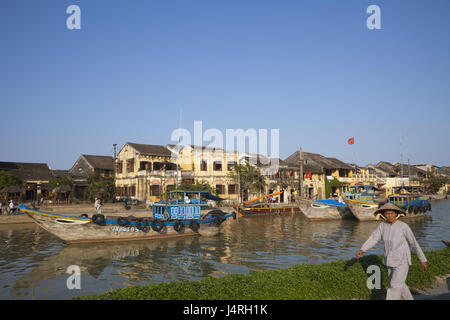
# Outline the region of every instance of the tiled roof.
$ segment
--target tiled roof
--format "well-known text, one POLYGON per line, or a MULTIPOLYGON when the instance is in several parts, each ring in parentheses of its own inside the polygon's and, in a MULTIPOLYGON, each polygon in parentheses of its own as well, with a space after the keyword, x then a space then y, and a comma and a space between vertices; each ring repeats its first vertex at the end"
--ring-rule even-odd
MULTIPOLYGON (((303 152, 303 159, 307 161, 306 165, 310 164, 311 165, 320 167, 324 169, 343 169, 352 170, 353 168, 352 166, 339 160, 335 158, 329 158, 319 154, 306 152, 303 152)), ((285 162, 295 165, 299 163, 299 150, 292 154, 292 155, 285 159, 285 162)))
POLYGON ((157 145, 140 144, 127 142, 127 144, 134 148, 135 149, 140 153, 144 155, 155 156, 161 156, 170 157, 172 154, 170 150, 166 147, 165 146, 157 145))
POLYGON ((112 170, 114 170, 113 163, 114 163, 113 158, 112 156, 87 155, 83 154, 81 156, 85 158, 88 163, 95 169, 112 170))
POLYGON ((8 172, 14 176, 24 181, 24 182, 29 181, 48 181, 52 179, 53 175, 50 169, 47 164, 43 163, 31 163, 9 162, 0 162, 0 169, 8 172))

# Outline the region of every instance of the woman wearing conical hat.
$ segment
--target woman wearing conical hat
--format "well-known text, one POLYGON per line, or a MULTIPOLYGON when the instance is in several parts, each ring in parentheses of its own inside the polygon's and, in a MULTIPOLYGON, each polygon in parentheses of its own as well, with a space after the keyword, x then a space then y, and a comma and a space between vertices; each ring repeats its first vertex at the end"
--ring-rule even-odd
POLYGON ((386 203, 375 212, 375 215, 384 219, 384 222, 380 223, 377 228, 356 254, 358 260, 365 252, 371 248, 381 240, 384 240, 384 251, 383 264, 387 267, 390 283, 390 287, 387 291, 386 300, 413 300, 411 293, 405 282, 408 274, 409 267, 411 264, 411 256, 409 243, 413 246, 418 257, 421 262, 424 272, 428 270, 427 260, 408 224, 404 223, 398 219, 404 215, 404 211, 391 203, 386 203))

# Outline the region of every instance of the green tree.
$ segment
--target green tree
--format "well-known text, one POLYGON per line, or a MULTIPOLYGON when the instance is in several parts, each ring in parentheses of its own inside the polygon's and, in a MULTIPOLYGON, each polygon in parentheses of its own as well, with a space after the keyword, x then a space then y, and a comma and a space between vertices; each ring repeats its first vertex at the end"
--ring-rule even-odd
POLYGON ((112 200, 115 196, 115 188, 114 179, 110 178, 111 179, 107 179, 100 181, 94 181, 89 184, 85 192, 85 197, 90 201, 94 201, 96 197, 100 197, 103 201, 108 202, 112 201, 112 200))
POLYGON ((13 186, 18 186, 23 184, 23 181, 20 179, 16 177, 5 171, 0 171, 0 190, 4 188, 4 187, 13 186))
POLYGON ((442 176, 433 176, 429 178, 421 180, 422 185, 423 184, 425 191, 434 193, 438 192, 440 188, 441 188, 447 184, 447 178, 442 176))
POLYGON ((72 186, 72 182, 67 178, 54 178, 49 181, 49 186, 51 190, 59 186, 66 185, 72 186))
POLYGON ((234 163, 232 171, 227 175, 231 178, 237 182, 239 182, 239 191, 242 200, 242 192, 245 190, 255 193, 263 193, 266 186, 265 177, 260 173, 259 169, 249 164, 250 163, 240 164, 234 163))
MULTIPOLYGON (((216 194, 216 190, 210 184, 206 183, 199 183, 197 179, 194 184, 186 183, 182 183, 178 185, 178 189, 176 190, 189 191, 204 191, 216 194)), ((172 185, 167 187, 167 192, 173 191, 177 189, 175 185, 172 185)))
POLYGON ((332 180, 328 180, 325 176, 325 196, 328 198, 330 195, 333 187, 338 187, 342 186, 342 184, 339 180, 334 177, 334 179, 332 180))

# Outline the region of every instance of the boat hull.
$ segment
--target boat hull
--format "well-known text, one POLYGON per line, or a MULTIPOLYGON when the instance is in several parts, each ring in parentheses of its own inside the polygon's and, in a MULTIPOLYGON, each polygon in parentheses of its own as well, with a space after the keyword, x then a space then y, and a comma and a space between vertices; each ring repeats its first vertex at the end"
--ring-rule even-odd
POLYGON ((310 220, 333 220, 350 219, 354 218, 350 210, 346 207, 331 206, 323 204, 319 204, 311 200, 305 199, 297 199, 296 201, 302 213, 310 220))
POLYGON ((298 206, 286 206, 272 207, 269 205, 266 207, 249 207, 233 206, 233 207, 237 213, 238 212, 241 216, 254 216, 261 215, 280 214, 287 213, 300 212, 300 210, 298 206))
MULTIPOLYGON (((22 207, 21 210, 33 219, 39 226, 61 239, 69 243, 125 241, 140 240, 146 240, 166 238, 172 238, 193 235, 211 236, 216 235, 220 232, 220 225, 217 224, 217 218, 207 218, 199 222, 200 228, 191 228, 187 221, 184 228, 178 231, 174 230, 174 222, 165 222, 164 228, 160 231, 156 231, 149 227, 145 232, 133 225, 121 226, 117 224, 109 223, 102 225, 96 224, 89 218, 73 217, 41 212, 22 207)), ((234 214, 227 214, 220 219, 224 220, 232 216, 234 214)))
MULTIPOLYGON (((354 216, 360 221, 376 221, 376 217, 375 212, 378 209, 379 205, 378 203, 373 203, 358 201, 346 199, 344 201, 350 209, 354 216)), ((405 216, 401 218, 411 218, 422 217, 426 216, 426 212, 421 212, 415 213, 409 212, 407 209, 405 216)))

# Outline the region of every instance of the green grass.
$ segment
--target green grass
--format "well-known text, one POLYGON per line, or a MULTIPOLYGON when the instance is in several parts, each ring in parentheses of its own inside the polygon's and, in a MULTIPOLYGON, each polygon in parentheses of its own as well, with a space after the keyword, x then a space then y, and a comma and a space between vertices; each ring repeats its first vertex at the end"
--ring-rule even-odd
MULTIPOLYGON (((283 269, 258 271, 252 271, 248 274, 232 274, 217 278, 210 277, 200 281, 192 281, 170 282, 117 289, 98 295, 89 295, 75 299, 110 299, 117 300, 121 299, 172 300, 237 300, 242 299, 257 300, 262 299, 273 300, 280 299, 284 300, 331 299, 384 299, 388 285, 387 271, 382 264, 382 257, 372 255, 362 256, 359 261, 355 259, 338 261, 319 265, 312 265, 302 264, 283 269), (378 265, 382 273, 382 288, 378 290, 369 290, 366 285, 368 275, 365 270, 371 265, 378 265)), ((422 289, 433 286, 436 276, 443 276, 449 273, 450 267, 450 248, 446 248, 439 250, 425 253, 428 260, 429 270, 424 272, 417 257, 413 254, 413 264, 410 268, 406 284, 411 288, 422 289)))

